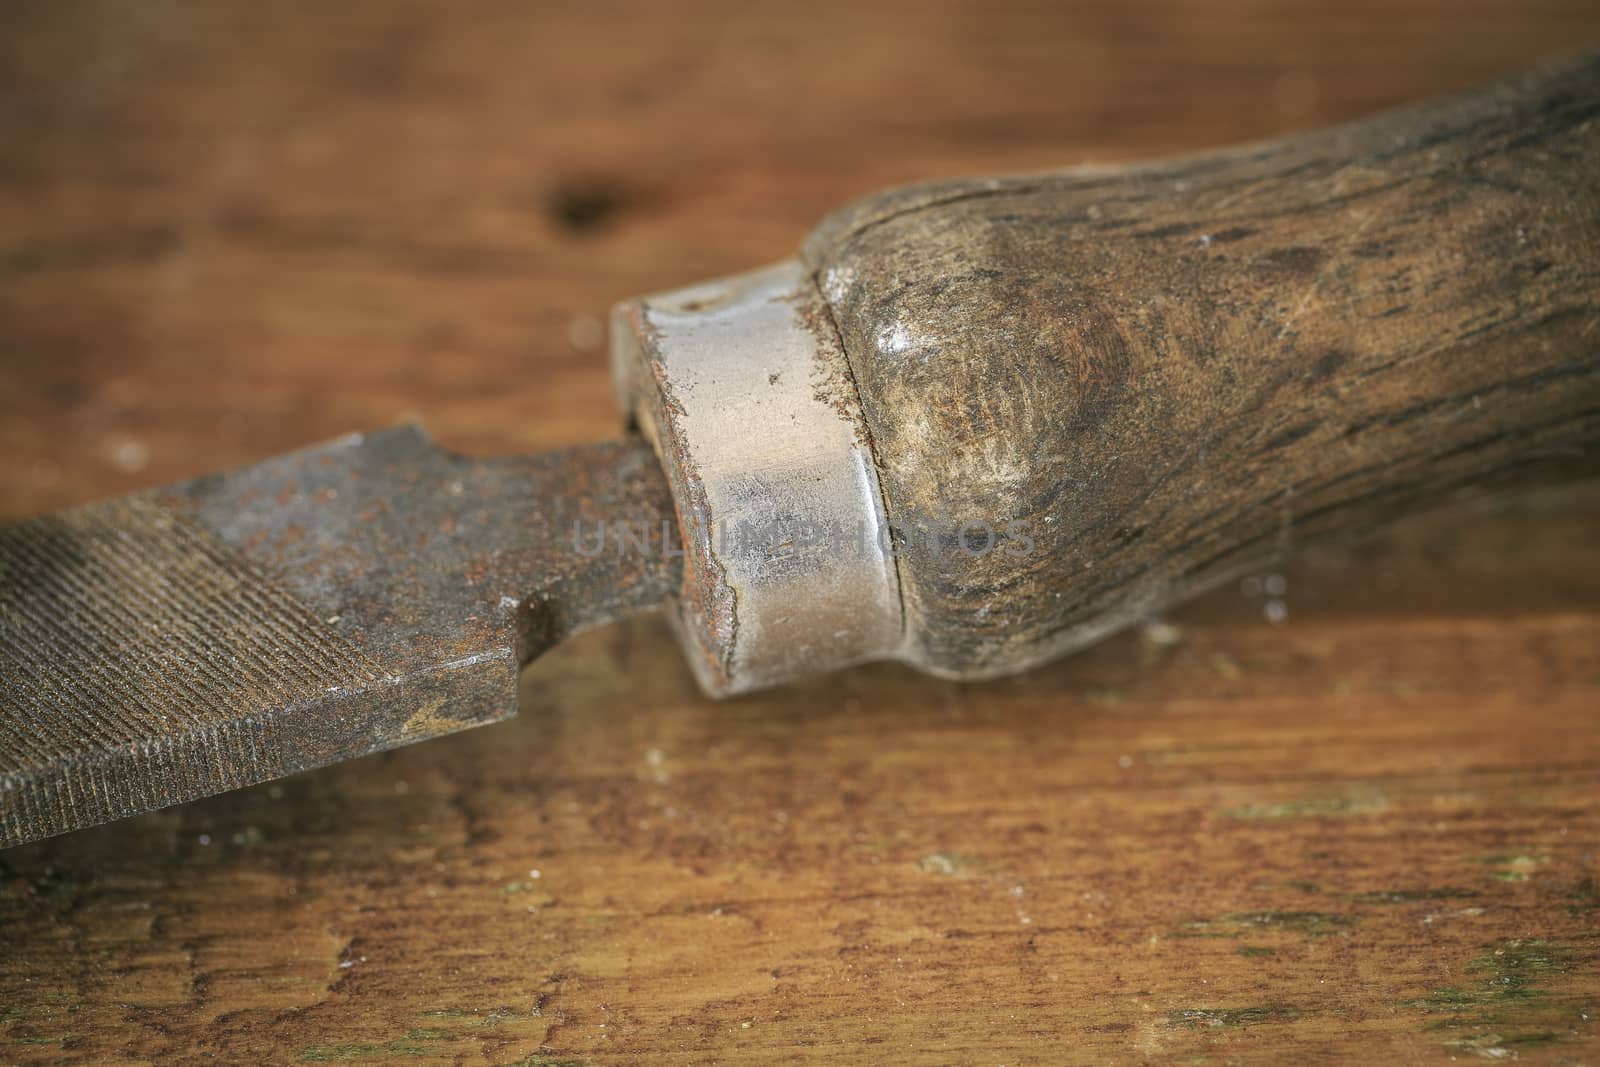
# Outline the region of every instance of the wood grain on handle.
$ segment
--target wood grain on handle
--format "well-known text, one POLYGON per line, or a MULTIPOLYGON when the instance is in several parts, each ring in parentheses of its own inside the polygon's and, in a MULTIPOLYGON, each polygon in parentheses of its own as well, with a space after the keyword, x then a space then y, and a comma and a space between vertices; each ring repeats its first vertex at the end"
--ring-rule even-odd
POLYGON ((1163 164, 912 187, 865 200, 824 221, 805 248, 858 382, 889 515, 898 526, 945 528, 953 521, 1026 522, 1033 551, 967 554, 946 538, 910 538, 898 559, 911 658, 936 672, 972 677, 1015 670, 1054 656, 1317 537, 1367 528, 1473 483, 1583 465, 1600 435, 1600 55, 1591 54, 1470 94, 1293 139, 1163 164))

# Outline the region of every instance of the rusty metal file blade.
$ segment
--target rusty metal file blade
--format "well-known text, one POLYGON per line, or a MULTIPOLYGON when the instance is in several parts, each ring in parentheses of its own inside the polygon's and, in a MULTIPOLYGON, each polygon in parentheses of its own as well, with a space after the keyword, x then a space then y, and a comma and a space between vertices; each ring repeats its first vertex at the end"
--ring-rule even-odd
POLYGON ((679 581, 676 557, 665 551, 620 550, 599 533, 624 521, 661 539, 674 513, 665 479, 648 446, 634 439, 521 458, 471 459, 438 448, 416 427, 342 439, 249 468, 0 527, 0 846, 13 845, 500 719, 515 711, 517 667, 572 631, 660 605, 679 581))

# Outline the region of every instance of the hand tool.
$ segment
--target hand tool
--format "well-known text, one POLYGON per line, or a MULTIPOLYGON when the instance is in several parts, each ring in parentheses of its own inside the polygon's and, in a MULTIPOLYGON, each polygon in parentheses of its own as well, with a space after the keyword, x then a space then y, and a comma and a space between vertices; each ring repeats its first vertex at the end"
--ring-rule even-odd
POLYGON ((613 371, 630 432, 623 440, 531 457, 483 460, 449 454, 412 427, 350 437, 244 469, 18 523, 0 531, 0 841, 11 845, 490 721, 513 711, 517 667, 575 630, 665 605, 701 685, 719 697, 873 659, 899 659, 943 677, 974 679, 1027 669, 1274 560, 1303 542, 1363 530, 1470 486, 1588 472, 1600 425, 1600 55, 1589 54, 1456 97, 1325 131, 1175 161, 925 185, 875 195, 824 220, 798 255, 763 270, 621 304, 612 316, 613 371))

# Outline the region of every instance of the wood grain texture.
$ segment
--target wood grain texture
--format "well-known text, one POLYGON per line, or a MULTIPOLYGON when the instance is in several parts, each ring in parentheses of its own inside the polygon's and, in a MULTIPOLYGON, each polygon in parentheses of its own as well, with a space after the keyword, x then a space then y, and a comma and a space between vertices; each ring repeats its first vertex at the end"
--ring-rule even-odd
POLYGON ((912 658, 950 676, 994 676, 1051 659, 1249 570, 1277 565, 1294 546, 1371 527, 1486 480, 1600 470, 1600 51, 1465 94, 1309 135, 1163 164, 929 184, 873 196, 826 221, 806 246, 858 382, 890 520, 907 532, 898 563, 912 658))
MULTIPOLYGON (((1147 636, 1132 634, 1022 678, 964 688, 886 666, 722 706, 701 701, 664 626, 649 622, 591 634, 534 666, 516 721, 0 855, 0 1060, 22 1062, 324 1061, 515 1064, 872 1059, 993 1063, 1466 1059, 1481 1054, 1583 1062, 1597 1057, 1596 847, 1600 845, 1600 493, 1592 486, 1477 502, 1340 553, 1320 552, 1276 581, 1220 591, 1147 636)), ((1485 80, 1600 35, 1593 4, 1270 3, 875 6, 770 13, 731 4, 540 11, 520 5, 244 5, 23 3, 0 12, 0 510, 12 518, 165 482, 417 414, 448 444, 488 453, 554 446, 616 432, 596 326, 612 301, 780 258, 831 208, 892 183, 1146 157, 1308 128, 1485 80)))

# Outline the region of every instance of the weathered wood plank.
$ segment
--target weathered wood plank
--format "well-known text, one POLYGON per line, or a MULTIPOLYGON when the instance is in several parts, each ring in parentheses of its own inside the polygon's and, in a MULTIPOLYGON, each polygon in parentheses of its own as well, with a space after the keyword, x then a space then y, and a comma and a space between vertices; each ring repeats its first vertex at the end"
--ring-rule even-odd
MULTIPOLYGON (((534 667, 517 721, 0 855, 0 1060, 26 1062, 321 1061, 515 1063, 836 1059, 852 1053, 935 1062, 1399 1060, 1518 1054, 1529 1060, 1594 1057, 1600 818, 1600 487, 1480 503, 1286 571, 1286 623, 1264 620, 1265 590, 1224 590, 1173 619, 1178 631, 1133 634, 1023 678, 964 688, 885 666, 717 707, 702 700, 657 621, 595 632, 534 667)), ((452 445, 497 452, 610 436, 614 419, 595 329, 612 300, 784 256, 827 209, 892 182, 1140 156, 1273 134, 1483 80, 1600 33, 1594 5, 1263 4, 1234 0, 1201 13, 1181 3, 762 12, 738 5, 537 12, 525 7, 11 4, 0 18, 0 512, 11 517, 170 480, 415 413, 452 445)))

